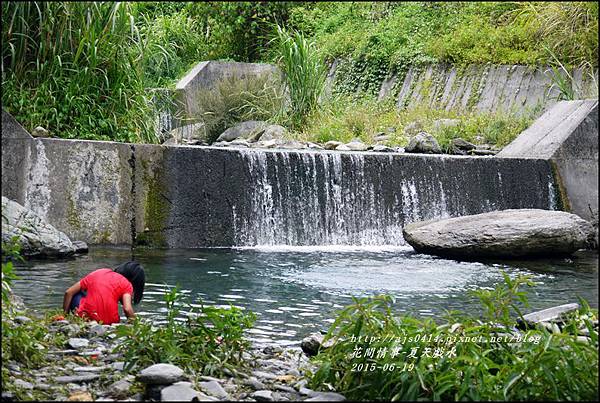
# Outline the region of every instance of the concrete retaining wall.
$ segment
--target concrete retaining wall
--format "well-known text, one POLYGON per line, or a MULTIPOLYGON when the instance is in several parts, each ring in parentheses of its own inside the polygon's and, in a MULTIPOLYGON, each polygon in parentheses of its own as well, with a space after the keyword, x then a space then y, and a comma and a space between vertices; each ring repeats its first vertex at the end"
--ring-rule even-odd
POLYGON ((137 145, 108 142, 33 138, 13 139, 24 132, 18 125, 10 124, 10 115, 3 113, 2 150, 8 157, 2 161, 2 194, 26 205, 69 236, 93 244, 131 244, 176 247, 224 246, 285 243, 302 245, 319 244, 402 244, 401 229, 404 223, 422 219, 470 214, 506 208, 559 208, 551 163, 540 159, 503 158, 343 152, 284 151, 183 146, 137 145))
MULTIPOLYGON (((378 98, 380 100, 390 96, 394 98, 399 109, 426 106, 437 109, 472 110, 485 112, 498 111, 522 113, 524 110, 537 108, 541 110, 551 106, 559 99, 560 91, 552 82, 553 71, 547 67, 534 68, 517 65, 471 65, 467 67, 458 67, 442 64, 420 67, 410 67, 405 75, 391 74, 381 82, 378 98)), ((574 83, 575 99, 598 97, 597 86, 587 72, 581 69, 570 70, 574 83)), ((335 87, 337 82, 343 82, 346 77, 336 75, 339 66, 347 61, 335 60, 330 70, 328 79, 329 87, 335 87)))
POLYGON ((498 157, 513 158, 531 158, 548 160, 552 162, 560 179, 559 183, 568 210, 588 220, 598 216, 598 99, 593 100, 565 101, 557 103, 535 122, 516 139, 499 153, 498 157))

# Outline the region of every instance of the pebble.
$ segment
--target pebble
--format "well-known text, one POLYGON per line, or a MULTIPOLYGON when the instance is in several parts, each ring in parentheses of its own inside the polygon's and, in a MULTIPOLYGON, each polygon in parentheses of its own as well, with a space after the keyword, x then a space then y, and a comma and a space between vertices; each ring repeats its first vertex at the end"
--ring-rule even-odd
POLYGON ((346 400, 344 396, 338 393, 330 392, 317 392, 316 394, 311 397, 310 397, 304 401, 341 401, 342 401, 346 400))
POLYGON ((178 381, 184 380, 185 378, 183 370, 175 365, 161 363, 159 364, 155 364, 148 367, 141 371, 137 376, 137 380, 147 384, 159 384, 157 385, 171 384, 178 381))
POLYGON ((89 343, 89 339, 77 338, 70 338, 67 343, 71 348, 76 349, 80 349, 88 347, 89 343))
POLYGON ((218 382, 214 381, 208 381, 204 382, 199 382, 198 385, 200 389, 208 395, 223 399, 229 400, 229 395, 218 382))
POLYGON ((82 374, 84 375, 62 376, 61 376, 54 378, 54 381, 58 383, 76 383, 87 382, 101 378, 100 377, 100 375, 96 374, 82 374))
POLYGON ((273 392, 272 392, 268 390, 257 390, 249 396, 257 401, 272 401, 274 400, 273 396, 273 392))
POLYGON ((266 388, 266 386, 264 384, 254 377, 250 377, 250 378, 244 380, 242 383, 251 387, 255 390, 261 390, 266 388))
POLYGON ((191 382, 177 382, 161 390, 161 401, 191 401, 199 398, 199 392, 193 389, 191 382))
POLYGON ((26 316, 16 316, 14 319, 15 322, 22 324, 27 323, 32 321, 32 319, 26 316))
POLYGON ((127 397, 130 391, 132 384, 127 381, 122 379, 117 381, 113 383, 108 387, 108 391, 111 396, 117 399, 123 399, 127 397))
POLYGON ((14 385, 19 388, 21 389, 25 389, 30 390, 34 388, 33 384, 30 383, 22 380, 23 379, 17 379, 14 381, 14 385))

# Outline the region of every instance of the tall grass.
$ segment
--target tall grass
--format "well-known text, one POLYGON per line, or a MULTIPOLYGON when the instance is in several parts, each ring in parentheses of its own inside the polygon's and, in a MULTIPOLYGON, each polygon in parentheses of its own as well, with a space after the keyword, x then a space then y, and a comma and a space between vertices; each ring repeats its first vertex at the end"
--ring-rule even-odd
POLYGON ((144 92, 144 79, 141 64, 145 52, 135 22, 135 3, 95 2, 2 2, 2 66, 3 106, 30 129, 38 125, 46 127, 53 134, 60 137, 153 142, 148 100, 144 92))
POLYGON ((326 67, 319 56, 313 42, 309 42, 303 34, 296 31, 291 33, 278 26, 276 39, 278 55, 277 61, 284 74, 290 101, 288 113, 291 126, 296 128, 301 126, 310 112, 315 109, 323 92, 327 72, 326 67))

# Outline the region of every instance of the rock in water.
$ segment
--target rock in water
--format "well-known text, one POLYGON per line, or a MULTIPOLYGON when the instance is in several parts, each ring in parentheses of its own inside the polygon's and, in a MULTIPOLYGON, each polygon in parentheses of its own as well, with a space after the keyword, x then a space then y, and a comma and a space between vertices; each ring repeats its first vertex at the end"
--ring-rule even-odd
POLYGON ((438 154, 442 152, 440 147, 436 139, 431 135, 425 132, 421 132, 416 135, 410 139, 409 143, 405 149, 406 152, 415 153, 421 153, 438 154))
POLYGON ((18 237, 17 241, 21 248, 21 255, 28 256, 59 257, 71 255, 75 253, 76 248, 68 237, 68 236, 43 220, 39 215, 15 202, 2 196, 2 243, 6 242, 10 243, 14 236, 18 237))
POLYGON ((447 219, 417 222, 406 225, 403 230, 404 239, 418 252, 448 257, 470 258, 483 257, 510 258, 571 254, 577 250, 585 247, 592 232, 591 224, 576 215, 566 212, 535 209, 513 209, 447 219))

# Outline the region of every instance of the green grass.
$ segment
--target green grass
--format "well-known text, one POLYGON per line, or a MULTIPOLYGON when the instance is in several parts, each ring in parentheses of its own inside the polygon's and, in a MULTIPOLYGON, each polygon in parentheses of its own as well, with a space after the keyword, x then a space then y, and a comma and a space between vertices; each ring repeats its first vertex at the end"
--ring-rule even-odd
POLYGON ((304 127, 295 132, 295 136, 307 141, 322 143, 331 140, 349 142, 356 137, 367 144, 375 143, 374 137, 378 134, 389 134, 389 140, 383 143, 390 146, 406 146, 410 138, 404 134, 404 127, 413 122, 419 122, 423 130, 433 135, 438 141, 443 149, 447 148, 452 139, 459 137, 476 144, 488 144, 502 147, 506 145, 531 124, 538 111, 533 109, 518 116, 509 112, 462 112, 433 109, 426 107, 419 107, 403 110, 397 110, 392 99, 379 103, 372 97, 355 97, 339 94, 323 104, 309 116, 304 127), (434 122, 439 119, 459 119, 458 126, 437 129, 434 122))

